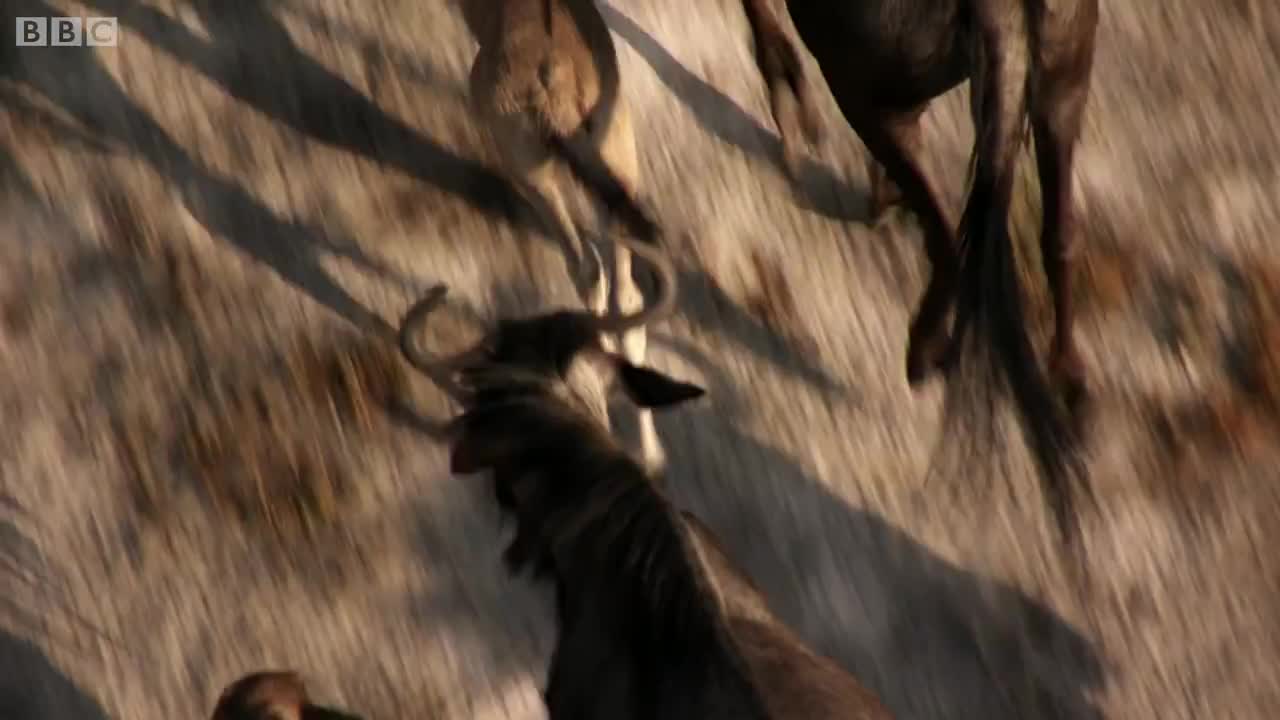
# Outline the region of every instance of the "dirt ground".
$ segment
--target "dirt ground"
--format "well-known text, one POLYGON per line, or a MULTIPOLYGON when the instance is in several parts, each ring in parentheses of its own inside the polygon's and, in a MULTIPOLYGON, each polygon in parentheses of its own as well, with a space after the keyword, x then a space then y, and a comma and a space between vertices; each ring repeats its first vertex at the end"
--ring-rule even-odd
MULTIPOLYGON (((547 591, 505 576, 496 559, 507 533, 481 486, 449 475, 443 449, 420 425, 449 411, 440 392, 409 372, 386 339, 401 313, 424 288, 446 281, 459 311, 437 330, 440 341, 468 332, 469 319, 575 301, 559 250, 506 213, 505 189, 488 169, 494 156, 468 118, 463 85, 475 45, 448 0, 47 0, 4 0, 0 73, 0 675, 0 716, 8 720, 143 720, 206 716, 222 685, 249 669, 292 666, 306 675, 320 699, 378 718, 531 718, 543 715, 538 695, 552 638, 547 591), (117 15, 122 33, 116 48, 14 48, 14 16, 117 15)), ((830 135, 798 190, 789 187, 738 1, 615 0, 603 9, 617 41, 641 147, 644 192, 669 227, 682 278, 680 312, 649 332, 652 363, 710 388, 707 400, 661 417, 675 499, 705 519, 803 637, 865 679, 901 718, 1271 718, 1280 702, 1280 565, 1264 549, 1280 539, 1280 251, 1272 241, 1280 200, 1280 5, 1256 0, 1133 0, 1104 3, 1094 84, 1076 175, 1086 237, 1079 334, 1098 397, 1087 454, 1101 506, 1082 515, 1087 583, 1066 572, 1023 447, 1002 409, 994 449, 942 422, 940 382, 913 393, 902 378, 907 325, 926 272, 917 225, 900 213, 877 228, 865 220, 865 152, 822 89, 830 135)), ((939 101, 925 118, 929 161, 958 208, 971 134, 963 89, 939 101)), ((1029 169, 1015 218, 1020 240, 1034 248, 1036 193, 1029 169)), ((1033 304, 1045 328, 1049 311, 1037 269, 1033 304)))

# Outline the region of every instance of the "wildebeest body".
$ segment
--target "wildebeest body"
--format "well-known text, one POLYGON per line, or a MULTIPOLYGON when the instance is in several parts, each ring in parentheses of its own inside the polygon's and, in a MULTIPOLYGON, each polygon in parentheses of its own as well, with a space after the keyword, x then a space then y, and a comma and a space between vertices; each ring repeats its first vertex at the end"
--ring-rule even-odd
POLYGON ((399 335, 401 349, 412 364, 435 378, 464 408, 449 424, 450 468, 456 474, 489 473, 499 507, 516 521, 515 533, 502 558, 510 572, 526 571, 555 585, 558 634, 543 696, 551 720, 825 720, 887 720, 889 714, 855 678, 809 650, 775 618, 752 583, 723 552, 708 527, 672 506, 661 490, 661 471, 640 463, 608 431, 604 406, 594 392, 577 386, 593 376, 604 376, 640 408, 667 408, 697 398, 706 392, 603 349, 598 332, 606 326, 623 331, 668 313, 674 307, 676 278, 672 263, 656 248, 637 244, 636 252, 654 262, 661 291, 653 306, 624 317, 601 317, 582 311, 561 311, 501 322, 474 347, 447 357, 432 356, 413 340, 414 330, 444 298, 444 287, 433 290, 406 313, 399 335))
POLYGON ((841 102, 842 113, 908 112, 961 84, 967 77, 969 29, 958 0, 933 0, 929 2, 791 2, 788 7, 795 27, 816 60, 838 103, 842 97, 859 101, 856 106, 841 102))
MULTIPOLYGON (((1070 409, 1078 409, 1085 392, 1085 374, 1074 339, 1074 275, 1077 235, 1072 193, 1073 159, 1090 84, 1098 15, 1098 0, 787 0, 786 5, 798 33, 816 60, 846 120, 870 152, 871 212, 876 217, 900 199, 919 217, 933 274, 912 320, 906 357, 906 378, 915 385, 934 369, 952 367, 968 332, 990 343, 998 371, 1007 379, 1032 450, 1044 473, 1048 499, 1064 532, 1071 535, 1069 483, 1084 472, 1076 450, 1079 429, 1058 406, 1053 382, 1062 387, 1070 409), (1041 256, 1056 313, 1048 376, 1041 370, 1028 332, 1007 218, 1012 202, 1016 161, 1029 125, 1034 139, 1042 199, 1041 256), (975 134, 970 193, 958 223, 943 204, 938 186, 924 169, 920 118, 930 101, 969 78, 975 134), (949 331, 946 318, 955 307, 954 329, 949 331)), ((778 22, 771 0, 742 0, 756 39, 757 63, 771 92, 772 109, 791 159, 801 130, 820 124, 799 57, 778 22)))

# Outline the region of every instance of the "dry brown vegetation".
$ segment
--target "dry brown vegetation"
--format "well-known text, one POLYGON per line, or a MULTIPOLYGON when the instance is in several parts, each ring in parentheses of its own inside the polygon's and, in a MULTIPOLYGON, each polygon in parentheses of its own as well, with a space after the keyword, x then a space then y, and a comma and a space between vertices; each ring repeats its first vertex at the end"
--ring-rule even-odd
POLYGON ((1235 462, 1244 465, 1273 462, 1275 439, 1280 436, 1280 266, 1268 257, 1249 258, 1239 267, 1242 283, 1232 300, 1238 304, 1236 324, 1221 341, 1223 379, 1207 388, 1201 396, 1173 406, 1153 404, 1151 411, 1152 454, 1164 460, 1162 473, 1150 475, 1147 486, 1152 495, 1181 505, 1182 510, 1192 516, 1210 511, 1223 488, 1216 486, 1214 468, 1235 462))
MULTIPOLYGON (((471 124, 460 93, 474 46, 447 0, 215 2, 211 0, 5 0, 0 21, 55 12, 119 15, 123 32, 119 48, 0 49, 0 423, 0 589, 0 680, 0 710, 55 720, 202 717, 222 684, 256 667, 297 667, 333 702, 373 717, 537 718, 551 622, 545 594, 501 572, 502 532, 484 487, 448 475, 444 448, 392 404, 438 420, 449 407, 397 357, 386 332, 417 293, 438 281, 451 285, 451 306, 430 328, 431 341, 452 347, 474 336, 477 319, 573 301, 559 251, 507 215, 510 197, 487 169, 492 150, 471 124)), ((908 390, 901 375, 906 328, 926 271, 916 224, 901 214, 875 230, 857 218, 864 150, 825 99, 831 134, 799 189, 788 186, 738 3, 629 0, 604 7, 633 96, 644 193, 672 233, 683 293, 678 313, 649 336, 653 364, 711 388, 707 401, 660 418, 675 498, 705 519, 804 638, 862 676, 902 718, 1270 718, 1276 706, 1278 564, 1265 549, 1280 540, 1280 255, 1275 246, 1279 97, 1270 38, 1280 33, 1275 3, 1246 3, 1228 12, 1191 0, 1104 3, 1096 80, 1077 168, 1084 238, 1079 291, 1081 349, 1098 386, 1088 455, 1102 504, 1082 517, 1089 585, 1064 572, 1022 447, 1011 441, 935 478, 927 472, 935 450, 970 438, 940 437, 940 392, 908 390)), ((971 133, 963 90, 925 115, 929 160, 957 208, 971 133)), ((1051 310, 1038 259, 1039 202, 1031 157, 1024 158, 1013 224, 1032 310, 1046 337, 1051 310)))
POLYGON ((813 348, 813 339, 805 333, 803 321, 799 314, 795 299, 785 272, 777 260, 764 255, 758 250, 754 249, 748 253, 755 285, 745 296, 745 306, 750 313, 764 323, 768 329, 797 349, 813 348))
MULTIPOLYGON (((1083 238, 1079 249, 1078 276, 1075 292, 1078 311, 1083 318, 1124 310, 1142 295, 1144 288, 1140 285, 1150 277, 1143 271, 1152 261, 1132 239, 1119 237, 1107 225, 1106 218, 1092 218, 1085 216, 1080 219, 1083 238)), ((1018 167, 1018 182, 1010 217, 1010 231, 1017 246, 1023 286, 1032 316, 1042 320, 1044 331, 1048 334, 1053 308, 1042 265, 1040 239, 1042 206, 1033 153, 1028 146, 1018 167)))
POLYGON ((289 536, 338 521, 357 484, 359 467, 352 467, 352 444, 365 434, 387 429, 386 410, 403 389, 405 378, 397 355, 381 341, 351 336, 325 341, 303 336, 284 340, 282 357, 268 359, 268 368, 253 366, 235 368, 178 390, 172 411, 160 417, 135 415, 117 420, 114 431, 117 450, 136 483, 135 496, 144 514, 161 521, 172 512, 171 495, 178 488, 170 477, 188 475, 211 504, 232 519, 289 536))

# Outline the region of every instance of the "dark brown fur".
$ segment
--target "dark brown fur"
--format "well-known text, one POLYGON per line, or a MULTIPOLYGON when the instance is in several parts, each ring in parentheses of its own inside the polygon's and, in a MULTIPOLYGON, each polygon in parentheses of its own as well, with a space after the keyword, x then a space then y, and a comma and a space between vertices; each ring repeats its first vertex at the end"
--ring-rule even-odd
MULTIPOLYGON (((650 408, 669 407, 700 396, 703 391, 601 349, 593 315, 563 311, 502 323, 481 346, 453 368, 461 378, 455 392, 465 411, 451 422, 451 468, 456 474, 491 472, 499 505, 516 519, 516 535, 503 556, 511 573, 528 568, 556 584, 559 629, 544 698, 552 720, 681 720, 685 718, 743 720, 771 718, 885 720, 890 716, 877 699, 832 661, 814 654, 774 617, 749 579, 731 562, 705 526, 675 509, 659 491, 660 479, 637 462, 608 432, 597 412, 567 387, 579 363, 593 363, 617 381, 636 405, 650 408)), ((437 292, 423 302, 435 304, 443 297, 437 292)))
POLYGON ((302 679, 293 671, 274 670, 251 673, 241 677, 226 687, 221 694, 213 711, 212 720, 361 720, 357 717, 334 709, 311 704, 302 679))
MULTIPOLYGON (((1098 16, 1098 0, 787 0, 786 5, 802 40, 815 57, 844 116, 869 149, 873 214, 878 216, 900 198, 919 216, 934 274, 912 322, 906 365, 907 380, 918 384, 932 368, 952 365, 969 328, 991 342, 1015 398, 1033 450, 1046 475, 1050 499, 1061 523, 1069 513, 1066 480, 1081 469, 1075 456, 1076 429, 1057 405, 1052 385, 1039 367, 1026 328, 1007 223, 1012 198, 1015 164, 1028 118, 1033 136, 1043 198, 1042 255, 1057 315, 1049 375, 1066 389, 1069 405, 1076 406, 1085 392, 1086 378, 1072 334, 1075 313, 1072 300, 1076 236, 1071 180, 1074 154, 1090 84, 1098 16), (922 163, 920 117, 932 100, 970 78, 976 132, 974 178, 958 233, 922 163), (958 310, 954 331, 949 339, 945 321, 953 302, 958 310)), ((795 143, 795 112, 778 115, 778 95, 804 99, 808 93, 796 50, 781 29, 771 0, 742 0, 755 36, 759 66, 774 98, 775 118, 786 142, 795 143)), ((783 108, 811 108, 811 102, 783 99, 783 108)))
MULTIPOLYGON (((585 245, 560 189, 556 167, 562 162, 592 195, 600 220, 619 219, 637 242, 658 247, 662 231, 638 197, 640 170, 631 118, 613 38, 594 0, 461 0, 465 19, 480 45, 470 72, 470 93, 477 119, 492 134, 507 173, 549 230, 554 230, 571 254, 585 306, 602 316, 611 304, 625 312, 644 306, 644 297, 632 273, 630 242, 614 242, 612 264, 606 269, 595 244, 585 245), (591 277, 587 275, 586 251, 597 257, 591 277)), ((639 442, 647 464, 658 467, 663 461, 651 413, 638 412, 639 442)), ((618 338, 627 357, 636 364, 643 363, 648 341, 643 325, 618 338)))

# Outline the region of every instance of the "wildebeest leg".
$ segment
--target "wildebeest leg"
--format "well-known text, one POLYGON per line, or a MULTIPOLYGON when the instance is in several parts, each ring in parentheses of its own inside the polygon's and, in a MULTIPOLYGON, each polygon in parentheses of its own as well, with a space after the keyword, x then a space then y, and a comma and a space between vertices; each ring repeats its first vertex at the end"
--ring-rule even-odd
POLYGON ((900 190, 908 205, 918 217, 922 226, 926 252, 932 267, 932 276, 912 322, 906 362, 906 375, 909 383, 916 386, 938 364, 949 343, 945 320, 957 288, 958 266, 954 228, 931 181, 924 172, 918 145, 913 148, 911 136, 918 128, 917 124, 901 122, 906 115, 871 112, 861 107, 845 107, 859 100, 842 93, 835 96, 851 125, 873 157, 883 168, 887 178, 900 190))
MULTIPOLYGON (((624 100, 620 100, 613 106, 611 114, 597 137, 592 138, 599 149, 600 160, 618 180, 628 194, 635 196, 639 183, 638 157, 629 111, 624 100)), ((643 304, 643 297, 631 273, 631 252, 620 243, 613 243, 613 268, 611 288, 612 305, 618 310, 629 313, 639 309, 643 304)), ((646 347, 646 330, 641 326, 630 331, 620 340, 627 359, 636 364, 643 364, 646 347)), ((597 202, 602 237, 610 227, 608 209, 603 202, 597 202)), ((602 305, 596 312, 603 312, 606 308, 602 305)))
POLYGON ((1074 206, 1072 177, 1075 146, 1080 134, 1087 97, 1092 58, 1092 42, 1082 44, 1087 50, 1076 53, 1074 60, 1063 67, 1043 70, 1040 92, 1034 100, 1031 116, 1043 204, 1041 247, 1043 266, 1053 298, 1055 313, 1055 335, 1049 363, 1052 379, 1064 389, 1068 405, 1074 409, 1085 396, 1087 382, 1073 334, 1074 319, 1073 286, 1076 259, 1079 251, 1079 234, 1074 206))
MULTIPOLYGON (((566 204, 557 180, 553 156, 539 130, 531 127, 527 119, 521 115, 491 117, 490 124, 505 171, 518 191, 535 213, 537 221, 561 243, 581 298, 589 309, 603 309, 608 287, 600 262, 595 263, 594 283, 586 277, 587 251, 566 204)), ((598 257, 592 247, 591 252, 598 257)))
MULTIPOLYGON (((879 221, 892 206, 903 202, 904 198, 900 189, 888 176, 883 165, 873 157, 867 159, 867 169, 870 187, 870 202, 869 213, 873 221, 879 221)), ((919 156, 923 131, 920 125, 920 117, 927 107, 926 104, 912 111, 887 118, 884 123, 892 128, 892 134, 900 139, 903 147, 910 156, 919 156)))
MULTIPOLYGON (((624 185, 626 190, 634 196, 639 184, 639 170, 636 146, 628 107, 620 101, 615 107, 599 141, 600 159, 624 185)), ((613 243, 613 271, 612 286, 613 304, 619 312, 630 314, 640 310, 644 302, 644 297, 635 280, 632 270, 632 252, 620 243, 613 243)), ((651 470, 658 470, 665 461, 665 453, 659 440, 651 410, 637 407, 637 416, 641 457, 645 465, 651 470)), ((647 333, 644 325, 629 330, 619 339, 624 357, 633 365, 644 366, 647 349, 647 333)), ((607 227, 607 210, 601 205, 602 229, 607 227)))
POLYGON ((585 306, 599 314, 606 305, 608 290, 608 282, 596 248, 585 245, 578 232, 554 177, 553 166, 550 162, 525 173, 516 184, 529 203, 539 215, 540 222, 549 230, 556 234, 568 254, 572 255, 572 268, 577 288, 585 306), (588 251, 594 259, 594 279, 589 279, 587 273, 588 251))
POLYGON ((1055 309, 1055 332, 1050 361, 1050 371, 1055 380, 1064 385, 1070 402, 1077 401, 1084 390, 1084 372, 1073 337, 1074 308, 1072 296, 1075 258, 1078 244, 1073 204, 1071 179, 1074 143, 1074 138, 1064 138, 1059 130, 1049 121, 1038 119, 1032 121, 1043 201, 1042 258, 1055 309))
POLYGON ((784 165, 793 180, 799 178, 802 156, 800 144, 803 139, 816 146, 822 139, 824 129, 811 82, 808 78, 798 48, 783 30, 779 20, 776 0, 743 0, 743 8, 753 33, 757 66, 768 88, 772 115, 781 137, 784 165))

